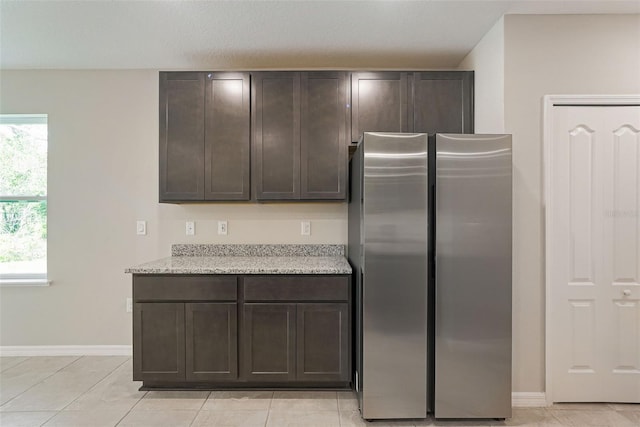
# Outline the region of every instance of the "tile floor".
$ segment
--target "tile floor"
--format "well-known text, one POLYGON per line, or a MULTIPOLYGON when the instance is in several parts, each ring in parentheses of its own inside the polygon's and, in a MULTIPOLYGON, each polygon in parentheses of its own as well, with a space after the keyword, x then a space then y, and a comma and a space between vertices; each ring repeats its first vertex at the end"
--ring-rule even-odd
POLYGON ((275 426, 279 427, 296 426, 346 427, 367 425, 378 426, 488 426, 495 425, 518 426, 640 426, 640 405, 584 404, 555 405, 550 408, 514 409, 514 417, 503 422, 491 421, 435 421, 431 419, 396 422, 365 422, 361 419, 354 395, 350 392, 226 391, 144 392, 138 391, 140 383, 131 381, 132 362, 130 357, 1 357, 0 362, 0 426, 88 426, 92 427, 109 426, 275 426))

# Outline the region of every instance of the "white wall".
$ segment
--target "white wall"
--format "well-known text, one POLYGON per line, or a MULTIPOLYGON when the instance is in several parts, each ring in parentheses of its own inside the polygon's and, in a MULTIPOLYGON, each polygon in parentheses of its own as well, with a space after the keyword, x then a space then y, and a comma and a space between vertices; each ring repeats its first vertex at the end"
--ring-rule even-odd
POLYGON ((513 323, 514 391, 544 391, 544 227, 542 183, 542 97, 547 94, 625 94, 640 93, 640 15, 507 15, 504 19, 504 85, 505 131, 513 134, 514 190, 514 244, 513 323))
POLYGON ((504 133, 504 18, 500 18, 496 23, 486 34, 468 55, 463 60, 457 68, 467 70, 474 70, 475 91, 474 102, 474 125, 476 133, 504 133))
POLYGON ((0 287, 0 345, 125 345, 131 343, 131 314, 125 312, 125 298, 131 295, 131 277, 123 272, 127 266, 169 255, 171 243, 195 242, 254 243, 346 243, 346 203, 165 205, 158 202, 158 71, 0 71, 0 113, 49 113, 48 254, 49 276, 54 285, 47 288, 0 287), (218 236, 215 231, 217 219, 229 220, 228 236, 218 236), (135 222, 139 219, 148 220, 148 236, 135 235, 135 222), (312 220, 312 236, 300 236, 300 219, 312 220), (196 236, 188 237, 184 234, 185 220, 196 220, 196 236))

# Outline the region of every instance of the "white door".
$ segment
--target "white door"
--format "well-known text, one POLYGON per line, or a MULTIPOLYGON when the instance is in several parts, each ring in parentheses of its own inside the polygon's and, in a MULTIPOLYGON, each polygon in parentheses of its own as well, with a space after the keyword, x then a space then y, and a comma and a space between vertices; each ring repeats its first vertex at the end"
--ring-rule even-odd
POLYGON ((547 261, 548 335, 552 401, 557 402, 640 402, 640 106, 553 106, 547 118, 552 121, 548 132, 547 219, 547 261))

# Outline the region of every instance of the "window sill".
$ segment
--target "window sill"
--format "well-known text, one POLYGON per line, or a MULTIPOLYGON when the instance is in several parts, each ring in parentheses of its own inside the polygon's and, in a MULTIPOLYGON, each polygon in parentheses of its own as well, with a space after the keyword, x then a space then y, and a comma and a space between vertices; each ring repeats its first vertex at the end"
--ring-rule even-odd
POLYGON ((28 286, 30 287, 34 286, 39 287, 47 287, 51 285, 52 281, 45 278, 46 279, 0 279, 0 287, 9 287, 13 286, 18 287, 24 287, 28 286))

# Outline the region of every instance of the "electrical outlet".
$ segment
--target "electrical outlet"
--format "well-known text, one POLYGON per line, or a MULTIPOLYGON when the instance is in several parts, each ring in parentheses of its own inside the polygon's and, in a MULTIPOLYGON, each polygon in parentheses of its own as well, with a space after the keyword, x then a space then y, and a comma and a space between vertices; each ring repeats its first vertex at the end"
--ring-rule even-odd
POLYGON ((226 220, 220 220, 222 221, 218 221, 218 235, 227 235, 228 233, 228 224, 226 220))
POLYGON ((126 298, 126 312, 128 313, 132 312, 133 308, 132 298, 126 298))
POLYGON ((301 235, 305 235, 307 236, 311 235, 311 225, 310 221, 302 221, 301 224, 301 235))
POLYGON ((186 235, 190 235, 191 236, 195 235, 195 222, 191 221, 187 221, 186 224, 186 235))
POLYGON ((137 235, 146 235, 147 233, 146 221, 144 220, 138 220, 136 225, 136 229, 137 235))

